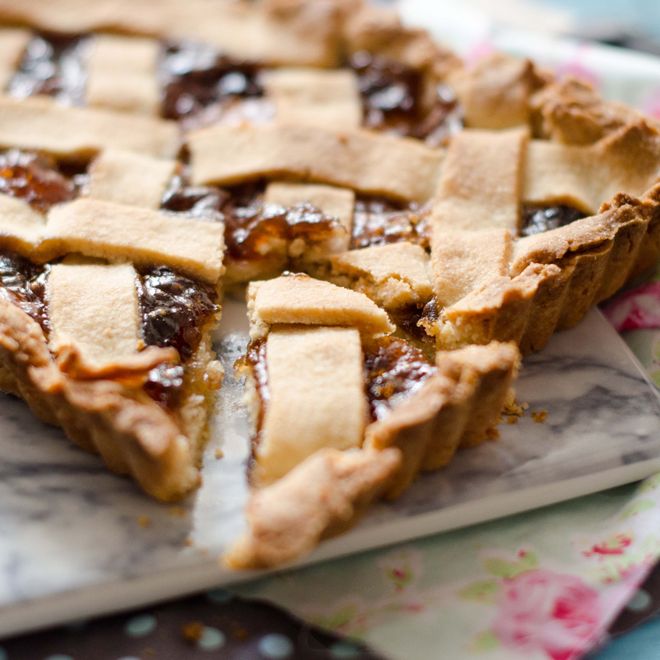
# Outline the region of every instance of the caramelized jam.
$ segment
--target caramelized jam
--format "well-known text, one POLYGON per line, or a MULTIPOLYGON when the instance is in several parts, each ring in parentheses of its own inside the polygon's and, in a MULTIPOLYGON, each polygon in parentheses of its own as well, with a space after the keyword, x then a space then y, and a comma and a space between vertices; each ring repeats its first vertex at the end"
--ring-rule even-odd
POLYGON ((358 52, 350 59, 350 65, 356 73, 363 104, 363 122, 368 128, 421 139, 433 146, 443 145, 455 133, 463 128, 463 120, 461 108, 452 90, 444 85, 439 85, 436 90, 436 96, 430 110, 424 110, 421 103, 422 89, 422 80, 420 72, 397 62, 365 52, 358 52))
POLYGON ((37 265, 25 258, 11 252, 1 252, 0 257, 0 296, 14 304, 40 324, 46 334, 49 330, 49 322, 45 292, 46 281, 48 274, 48 266, 37 265))
POLYGON ((85 39, 83 38, 44 33, 36 36, 29 42, 18 70, 9 83, 8 92, 11 96, 22 98, 37 95, 46 95, 56 97, 59 101, 73 105, 80 105, 84 104, 85 84, 85 68, 83 60, 85 39))
POLYGON ((259 259, 267 254, 274 243, 283 242, 288 243, 298 238, 302 238, 309 242, 321 242, 332 237, 340 224, 338 220, 322 213, 319 209, 308 203, 301 203, 289 208, 263 202, 264 182, 252 182, 227 190, 219 188, 187 186, 184 177, 177 177, 166 194, 162 204, 163 209, 209 220, 225 221, 225 240, 227 255, 236 260, 259 259))
POLYGON ((254 259, 267 254, 273 244, 282 241, 289 243, 299 238, 309 242, 320 242, 330 239, 340 224, 338 220, 325 214, 316 207, 308 203, 300 203, 288 208, 272 204, 267 204, 260 207, 244 207, 226 214, 226 228, 225 235, 228 253, 235 259, 254 259))
POLYGON ((536 205, 525 205, 523 208, 523 226, 521 232, 522 236, 527 236, 544 232, 564 226, 584 217, 584 213, 574 207, 567 205, 544 206, 536 205))
POLYGON ((237 61, 219 54, 211 48, 202 45, 186 44, 170 44, 165 48, 161 63, 161 74, 163 89, 162 114, 167 118, 181 120, 197 115, 209 106, 221 105, 236 99, 256 98, 263 96, 263 90, 258 80, 259 67, 253 64, 237 61))
POLYGON ((172 212, 185 214, 190 217, 218 221, 224 221, 224 216, 221 211, 222 207, 228 202, 230 197, 229 193, 219 188, 188 185, 184 176, 179 176, 174 177, 163 198, 161 208, 172 212))
POLYGON ((414 204, 407 207, 378 197, 369 198, 364 197, 356 199, 352 226, 351 249, 355 249, 404 241, 416 243, 428 249, 429 239, 426 218, 428 211, 414 204))
POLYGON ((146 344, 162 347, 173 347, 177 349, 183 362, 190 358, 198 346, 202 335, 202 328, 211 317, 218 311, 217 296, 213 287, 186 277, 164 266, 148 268, 140 271, 139 294, 142 317, 143 338, 146 344))
POLYGON ((0 153, 0 193, 23 199, 38 211, 44 213, 53 205, 73 199, 77 193, 76 186, 73 181, 62 174, 53 160, 45 156, 34 153, 12 149, 0 153))
POLYGON ((385 417, 398 402, 414 393, 436 369, 426 358, 423 352, 402 339, 391 337, 379 340, 365 349, 364 362, 368 402, 372 420, 379 420, 385 417))
POLYGON ((150 370, 147 380, 143 387, 146 393, 161 406, 171 409, 175 407, 179 400, 184 381, 184 370, 183 366, 176 364, 163 363, 150 370))
POLYGON ((425 304, 421 305, 410 305, 398 310, 389 312, 393 321, 402 332, 407 337, 422 345, 427 344, 433 341, 431 335, 426 329, 437 322, 439 314, 437 304, 434 297, 425 304))

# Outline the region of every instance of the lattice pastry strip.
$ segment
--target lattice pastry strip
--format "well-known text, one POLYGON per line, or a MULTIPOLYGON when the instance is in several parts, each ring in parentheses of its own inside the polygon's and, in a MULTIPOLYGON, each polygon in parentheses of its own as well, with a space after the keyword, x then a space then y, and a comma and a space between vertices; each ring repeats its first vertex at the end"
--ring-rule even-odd
POLYGON ((51 326, 50 348, 56 354, 66 351, 75 351, 81 363, 87 365, 89 371, 96 371, 111 367, 137 355, 141 341, 137 291, 136 286, 137 274, 131 264, 60 263, 52 266, 47 283, 48 314, 51 326))
POLYGON ((283 68, 264 72, 263 81, 266 97, 274 103, 276 119, 292 124, 307 123, 339 130, 358 128, 362 122, 362 106, 356 76, 351 70, 325 70, 283 68))
POLYGON ((261 177, 297 177, 302 180, 326 183, 366 193, 383 194, 396 199, 409 200, 427 200, 434 189, 443 153, 410 139, 375 134, 359 130, 335 131, 306 125, 274 124, 272 125, 231 127, 217 126, 193 132, 188 137, 192 163, 192 179, 194 184, 232 184, 261 177))
POLYGON ((129 260, 139 264, 161 263, 210 283, 217 283, 223 271, 222 258, 224 246, 222 223, 199 221, 183 217, 169 217, 160 212, 91 199, 81 199, 54 207, 45 222, 24 202, 0 195, 0 203, 16 211, 12 217, 4 216, 5 227, 0 238, 1 244, 24 253, 39 261, 48 261, 58 256, 74 252, 88 256, 116 260, 129 260))
POLYGON ((31 37, 29 31, 17 28, 15 29, 4 29, 0 30, 0 89, 5 89, 18 66, 24 51, 31 37))
POLYGON ((155 11, 151 0, 99 0, 91 4, 80 0, 33 0, 29 3, 16 3, 4 0, 0 4, 0 17, 6 21, 27 24, 40 29, 68 34, 82 34, 93 31, 109 31, 160 37, 186 39, 210 44, 233 57, 277 64, 294 64, 314 66, 328 66, 336 64, 338 55, 337 11, 330 5, 316 7, 306 3, 291 6, 283 13, 270 9, 262 3, 222 2, 208 2, 204 0, 189 0, 183 4, 175 0, 162 0, 155 11))
POLYGON ((155 209, 160 208, 166 190, 177 171, 178 165, 175 160, 158 159, 133 152, 109 149, 103 151, 91 164, 88 171, 88 179, 85 194, 91 198, 133 206, 155 209))
POLYGON ((179 145, 178 129, 175 123, 149 117, 93 108, 75 108, 58 105, 48 98, 38 97, 20 100, 0 96, 0 146, 6 147, 10 146, 36 150, 63 157, 87 157, 108 148, 132 151, 156 157, 172 157, 176 155, 179 145))
POLYGON ((158 115, 160 108, 160 94, 157 73, 157 69, 160 47, 156 40, 105 35, 99 35, 93 38, 88 55, 87 68, 87 79, 85 100, 87 105, 147 114, 158 115))

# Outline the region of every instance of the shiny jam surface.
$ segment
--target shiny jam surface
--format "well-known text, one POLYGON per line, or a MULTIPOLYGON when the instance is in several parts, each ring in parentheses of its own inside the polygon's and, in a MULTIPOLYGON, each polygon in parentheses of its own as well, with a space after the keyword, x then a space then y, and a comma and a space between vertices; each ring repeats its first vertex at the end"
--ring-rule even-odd
POLYGON ((183 362, 191 357, 198 346, 202 335, 202 328, 212 315, 218 311, 217 295, 213 287, 186 277, 164 266, 140 270, 139 295, 142 317, 142 330, 145 343, 151 345, 176 348, 183 362))
POLYGON ((219 54, 212 48, 200 45, 187 44, 170 44, 165 47, 161 60, 161 78, 163 89, 162 114, 167 118, 181 120, 197 115, 209 106, 220 105, 239 98, 255 98, 263 96, 263 90, 258 80, 259 67, 253 64, 240 62, 219 54))
POLYGON ((273 204, 257 205, 228 209, 225 214, 226 222, 225 236, 228 252, 234 259, 254 259, 266 254, 271 248, 274 242, 283 241, 289 243, 299 238, 309 242, 320 242, 331 238, 340 224, 338 220, 326 215, 316 207, 308 203, 300 203, 288 208, 273 204))
POLYGON ((526 236, 541 233, 567 225, 586 216, 584 213, 574 207, 566 205, 545 206, 533 205, 525 205, 523 208, 523 226, 521 231, 521 235, 526 236))
POLYGON ((230 194, 223 189, 210 187, 188 185, 185 176, 176 175, 165 193, 161 205, 162 209, 177 213, 183 213, 190 217, 218 221, 223 221, 224 219, 221 209, 230 200, 230 194))
POLYGON ((351 241, 351 248, 355 249, 404 241, 416 243, 428 249, 429 243, 428 227, 426 222, 427 210, 415 205, 406 206, 381 198, 358 197, 355 202, 351 241))
POLYGON ((46 334, 50 330, 45 291, 46 280, 48 275, 48 266, 37 265, 25 258, 10 252, 0 252, 0 296, 14 304, 40 324, 46 334))
POLYGON ((0 193, 25 200, 38 211, 44 213, 53 205, 73 199, 77 193, 77 188, 74 182, 60 172, 56 163, 51 159, 43 155, 12 149, 0 153, 0 193))
POLYGON ((163 363, 151 369, 143 388, 150 397, 162 406, 166 408, 174 408, 179 401, 184 381, 184 369, 182 365, 167 363, 163 363))
POLYGON ((433 297, 430 301, 423 305, 410 305, 398 310, 390 311, 389 313, 393 321, 402 332, 408 337, 423 345, 433 343, 432 336, 426 331, 425 326, 432 326, 438 319, 438 310, 436 301, 433 297))
POLYGON ((414 393, 436 369, 427 359, 422 351, 402 339, 388 336, 365 348, 364 363, 367 395, 372 419, 379 420, 385 417, 398 402, 414 393))
POLYGON ((455 133, 461 130, 463 125, 462 111, 456 97, 451 89, 445 85, 440 85, 435 89, 436 98, 429 109, 423 109, 421 104, 422 80, 419 72, 400 63, 362 51, 353 55, 349 63, 358 76, 358 82, 363 104, 363 124, 369 128, 417 138, 425 141, 432 146, 441 146, 455 133))
POLYGON ((37 95, 47 95, 55 97, 62 102, 73 105, 83 105, 86 79, 85 72, 84 54, 86 38, 66 36, 48 33, 44 33, 31 38, 18 70, 10 81, 8 88, 9 95, 20 98, 37 95))
POLYGON ((179 177, 171 186, 162 203, 163 209, 209 220, 225 221, 225 241, 227 253, 231 258, 238 260, 257 259, 267 254, 275 241, 290 242, 301 237, 309 242, 318 242, 331 238, 340 224, 338 220, 322 213, 319 209, 308 203, 301 203, 289 208, 263 202, 264 182, 251 182, 228 189, 188 186, 183 177, 179 177))

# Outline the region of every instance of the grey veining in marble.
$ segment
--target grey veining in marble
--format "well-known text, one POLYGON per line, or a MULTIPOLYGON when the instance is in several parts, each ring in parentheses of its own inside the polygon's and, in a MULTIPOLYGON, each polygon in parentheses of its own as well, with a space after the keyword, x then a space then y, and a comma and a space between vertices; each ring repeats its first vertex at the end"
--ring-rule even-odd
MULTIPOLYGON (((109 474, 96 458, 73 447, 59 431, 36 422, 22 402, 3 395, 0 402, 0 617, 30 600, 46 599, 57 608, 57 595, 99 585, 111 585, 159 573, 165 580, 213 563, 221 550, 243 527, 242 509, 246 492, 243 465, 248 453, 247 427, 240 399, 240 388, 228 372, 228 380, 218 404, 213 439, 206 451, 203 488, 183 506, 175 507, 150 502, 129 480, 109 474), (219 461, 215 451, 221 446, 225 456, 219 461)), ((549 413, 546 423, 536 425, 528 415, 516 425, 501 425, 502 439, 462 453, 445 471, 423 477, 396 504, 379 504, 356 531, 387 529, 396 530, 397 522, 440 509, 495 500, 498 496, 638 464, 660 457, 660 402, 621 341, 599 314, 594 311, 580 327, 555 337, 547 349, 527 360, 518 387, 519 399, 549 413)), ((242 308, 230 303, 218 345, 228 367, 243 348, 242 308)), ((562 493, 553 492, 547 501, 562 500, 562 493)), ((228 580, 218 571, 213 580, 228 580)))

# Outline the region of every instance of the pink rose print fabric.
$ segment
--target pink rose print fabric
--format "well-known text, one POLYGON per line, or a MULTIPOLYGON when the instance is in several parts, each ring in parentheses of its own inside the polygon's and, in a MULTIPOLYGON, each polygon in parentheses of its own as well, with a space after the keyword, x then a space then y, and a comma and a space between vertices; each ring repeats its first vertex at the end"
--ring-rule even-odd
POLYGON ((614 325, 618 332, 641 329, 660 329, 660 280, 646 284, 619 296, 604 308, 604 312, 610 321, 614 325))
POLYGON ((491 630, 502 644, 523 653, 542 650, 553 660, 567 660, 578 657, 588 646, 600 624, 601 610, 598 591, 585 583, 582 579, 574 575, 558 573, 540 568, 520 574, 506 582, 498 600, 497 615, 491 630))

